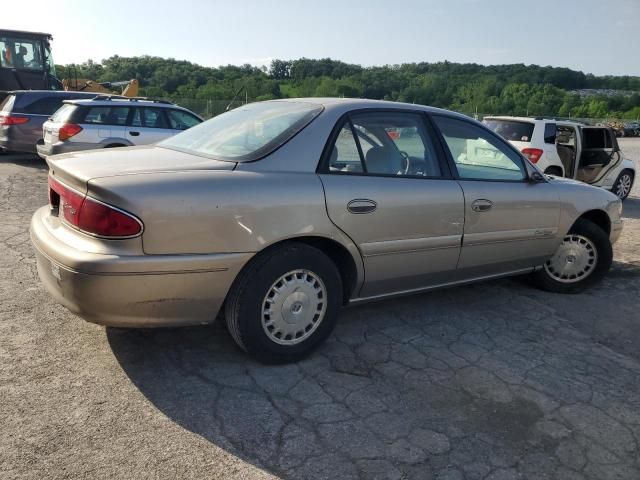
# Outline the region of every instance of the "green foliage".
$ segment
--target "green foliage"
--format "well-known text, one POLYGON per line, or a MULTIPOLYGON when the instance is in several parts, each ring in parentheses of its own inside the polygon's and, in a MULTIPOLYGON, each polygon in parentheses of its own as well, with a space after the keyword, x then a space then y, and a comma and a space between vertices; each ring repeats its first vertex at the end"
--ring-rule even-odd
POLYGON ((198 99, 205 101, 228 101, 242 88, 241 96, 254 100, 314 96, 337 96, 382 99, 424 104, 471 113, 475 112, 517 115, 553 115, 579 117, 602 117, 613 116, 635 118, 640 114, 640 77, 595 76, 568 69, 519 64, 488 66, 445 62, 390 65, 367 68, 330 59, 273 60, 269 69, 246 65, 238 66, 204 67, 187 61, 147 56, 137 57, 113 56, 98 64, 90 60, 74 68, 56 66, 60 75, 106 81, 137 79, 140 83, 142 95, 167 98, 198 99), (624 95, 581 97, 569 91, 586 88, 624 90, 636 93, 624 95))

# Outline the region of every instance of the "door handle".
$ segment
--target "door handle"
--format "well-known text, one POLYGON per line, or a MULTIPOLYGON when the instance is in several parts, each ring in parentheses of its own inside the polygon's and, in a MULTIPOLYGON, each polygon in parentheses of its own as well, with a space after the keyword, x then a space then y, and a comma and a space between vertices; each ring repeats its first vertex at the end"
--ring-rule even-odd
POLYGON ((140 134, 140 132, 136 131, 131 131, 128 133, 132 136, 139 136, 140 134))
POLYGON ((354 199, 349 202, 347 206, 347 210, 351 213, 356 214, 363 214, 370 213, 376 210, 377 206, 376 202, 372 200, 366 199, 354 199))
POLYGON ((489 210, 492 208, 493 204, 490 200, 484 199, 476 199, 471 205, 472 210, 478 212, 484 212, 489 210))

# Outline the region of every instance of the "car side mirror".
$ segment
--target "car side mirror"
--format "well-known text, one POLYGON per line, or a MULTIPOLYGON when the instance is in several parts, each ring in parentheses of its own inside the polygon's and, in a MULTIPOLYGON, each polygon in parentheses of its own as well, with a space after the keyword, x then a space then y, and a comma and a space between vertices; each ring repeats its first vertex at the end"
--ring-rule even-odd
POLYGON ((539 172, 537 171, 533 171, 529 176, 529 181, 532 183, 542 183, 546 182, 546 180, 543 175, 539 172))

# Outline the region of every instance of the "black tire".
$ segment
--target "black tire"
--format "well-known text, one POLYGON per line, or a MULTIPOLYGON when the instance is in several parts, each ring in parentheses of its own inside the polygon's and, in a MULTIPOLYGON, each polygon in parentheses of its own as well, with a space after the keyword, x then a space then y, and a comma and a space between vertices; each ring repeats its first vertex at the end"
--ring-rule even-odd
POLYGON ((626 199, 630 193, 631 189, 633 185, 634 177, 634 173, 630 170, 623 170, 618 177, 611 188, 611 192, 618 196, 622 200, 626 199), (630 178, 630 185, 628 190, 621 195, 618 194, 619 189, 619 185, 623 180, 626 175, 630 178))
POLYGON ((552 175, 559 177, 563 177, 562 169, 558 167, 554 166, 552 166, 547 168, 544 172, 545 174, 552 175))
POLYGON ((612 264, 613 255, 612 246, 608 236, 605 231, 592 222, 585 219, 578 219, 569 232, 568 237, 572 234, 584 237, 590 241, 595 248, 597 255, 597 259, 594 267, 587 276, 581 279, 577 279, 571 283, 565 283, 557 279, 549 273, 548 269, 544 267, 532 274, 532 282, 539 288, 550 292, 574 294, 579 293, 602 280, 612 264))
POLYGON ((108 145, 107 145, 103 148, 115 148, 124 147, 127 145, 121 144, 110 144, 108 145))
POLYGON ((250 262, 236 278, 225 303, 225 317, 228 330, 238 345, 253 357, 264 363, 286 363, 298 361, 310 353, 330 335, 336 325, 338 309, 342 304, 342 283, 340 274, 334 262, 317 248, 301 243, 293 242, 274 247, 260 254, 250 262), (326 303, 324 316, 306 339, 292 345, 283 345, 270 338, 263 327, 262 311, 263 303, 273 284, 284 275, 298 269, 302 269, 310 272, 321 279, 326 291, 326 303))

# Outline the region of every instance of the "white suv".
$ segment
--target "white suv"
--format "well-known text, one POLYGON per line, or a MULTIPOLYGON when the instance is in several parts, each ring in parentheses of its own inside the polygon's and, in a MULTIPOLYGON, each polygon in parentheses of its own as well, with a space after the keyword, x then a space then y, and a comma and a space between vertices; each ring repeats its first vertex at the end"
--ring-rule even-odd
POLYGON ((569 121, 538 118, 497 116, 484 118, 483 123, 514 145, 527 158, 546 174, 571 178, 610 190, 623 200, 630 194, 635 176, 635 166, 633 161, 625 158, 620 150, 614 133, 610 128, 601 126, 595 127, 569 121))
POLYGON ((168 102, 109 96, 98 96, 94 99, 65 101, 63 105, 43 126, 43 139, 37 145, 38 154, 42 157, 73 151, 126 146, 153 144, 203 122, 202 118, 188 110, 168 102))

